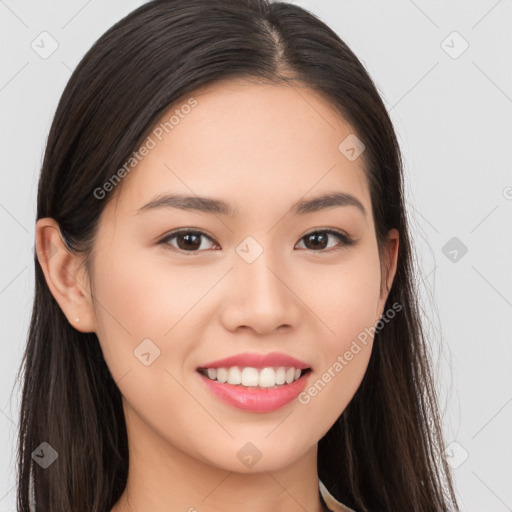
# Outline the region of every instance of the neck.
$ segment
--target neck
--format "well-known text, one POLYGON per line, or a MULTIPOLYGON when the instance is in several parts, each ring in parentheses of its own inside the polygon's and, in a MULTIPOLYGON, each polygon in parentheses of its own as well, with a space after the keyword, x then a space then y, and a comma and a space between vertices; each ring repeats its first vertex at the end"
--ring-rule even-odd
POLYGON ((133 411, 126 412, 129 452, 129 470, 126 488, 111 512, 144 512, 148 510, 155 512, 218 512, 238 512, 242 509, 246 512, 291 512, 299 509, 317 512, 324 511, 319 493, 317 466, 317 444, 287 466, 273 470, 252 471, 243 473, 223 469, 179 449, 158 435, 133 411))

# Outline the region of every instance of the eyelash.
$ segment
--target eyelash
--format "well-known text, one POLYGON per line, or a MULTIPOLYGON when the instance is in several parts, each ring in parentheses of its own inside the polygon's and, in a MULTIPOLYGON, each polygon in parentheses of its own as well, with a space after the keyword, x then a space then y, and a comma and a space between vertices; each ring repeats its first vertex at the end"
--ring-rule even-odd
MULTIPOLYGON (((319 233, 333 235, 340 240, 339 246, 333 248, 317 250, 305 249, 314 253, 329 253, 340 249, 347 246, 355 245, 356 241, 343 232, 331 229, 317 229, 302 236, 299 241, 301 241, 308 236, 319 233)), ((206 238, 215 243, 213 239, 204 232, 196 229, 186 228, 188 229, 181 229, 170 233, 158 242, 158 245, 164 245, 162 246, 170 245, 168 242, 172 239, 181 234, 195 234, 206 238)), ((204 250, 187 251, 171 246, 173 251, 173 249, 179 252, 187 254, 201 253, 204 250)))

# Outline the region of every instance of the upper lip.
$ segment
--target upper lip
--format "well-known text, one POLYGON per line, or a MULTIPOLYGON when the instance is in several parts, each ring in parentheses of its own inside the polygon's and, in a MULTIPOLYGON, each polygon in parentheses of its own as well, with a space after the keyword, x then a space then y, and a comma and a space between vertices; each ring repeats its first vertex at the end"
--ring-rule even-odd
POLYGON ((267 367, 293 367, 297 369, 307 369, 311 367, 308 364, 286 354, 278 352, 272 352, 267 354, 249 353, 244 353, 221 359, 207 363, 197 368, 227 368, 235 366, 244 367, 264 368, 267 367))

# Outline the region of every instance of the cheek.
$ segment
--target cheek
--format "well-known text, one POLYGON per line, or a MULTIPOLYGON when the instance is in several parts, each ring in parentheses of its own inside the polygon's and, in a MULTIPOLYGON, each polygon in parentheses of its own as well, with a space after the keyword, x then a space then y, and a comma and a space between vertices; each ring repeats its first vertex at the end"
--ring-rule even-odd
POLYGON ((377 308, 380 292, 380 264, 377 252, 372 250, 356 250, 338 263, 330 265, 326 265, 320 271, 318 268, 312 269, 310 275, 303 276, 301 293, 305 303, 309 305, 318 318, 322 327, 322 336, 326 343, 326 352, 339 351, 350 345, 350 341, 367 328, 373 327, 377 318, 377 308))
POLYGON ((108 330, 116 325, 134 340, 140 336, 147 337, 151 335, 162 337, 186 312, 193 300, 197 300, 197 288, 193 275, 185 274, 180 268, 174 268, 169 264, 165 265, 165 258, 156 263, 148 260, 143 251, 132 250, 118 254, 101 254, 97 259, 95 278, 97 305, 96 312, 100 318, 103 329, 108 330))
POLYGON ((208 301, 200 301, 219 278, 213 271, 208 274, 170 264, 165 254, 148 264, 148 258, 144 251, 130 250, 98 254, 95 264, 95 311, 97 322, 97 333, 107 363, 115 380, 121 377, 129 370, 139 370, 142 365, 139 357, 139 352, 146 354, 149 350, 149 359, 155 358, 152 366, 168 368, 172 370, 185 356, 190 344, 186 342, 187 334, 186 327, 191 319, 201 314, 203 306, 208 301), (172 343, 177 337, 181 343, 172 343))
MULTIPOLYGON (((186 420, 198 415, 198 405, 181 385, 180 363, 187 357, 188 345, 183 330, 187 320, 185 316, 204 291, 198 295, 198 289, 194 294, 194 285, 182 288, 188 292, 184 294, 177 292, 185 280, 190 284, 190 277, 177 269, 163 272, 163 268, 148 264, 132 252, 130 258, 121 258, 109 253, 109 261, 116 261, 115 265, 108 264, 98 256, 96 265, 95 280, 96 316, 98 320, 97 333, 107 365, 125 400, 125 411, 128 415, 126 420, 133 422, 137 430, 146 428, 138 418, 142 418, 144 423, 156 431, 160 428, 162 436, 178 437, 191 427, 186 420), (184 422, 176 421, 176 411, 178 407, 183 411, 184 422), (173 343, 178 338, 182 343, 173 343)), ((196 283, 203 290, 208 285, 196 283)))
MULTIPOLYGON (((107 363, 115 381, 129 371, 137 370, 143 365, 136 355, 137 347, 145 340, 150 339, 154 345, 150 351, 154 358, 163 347, 163 334, 169 330, 175 322, 173 320, 174 305, 168 303, 162 304, 164 294, 161 276, 158 270, 142 262, 133 251, 125 252, 120 250, 116 253, 99 253, 95 263, 95 312, 97 324, 96 331, 107 363), (130 254, 129 259, 124 255, 130 254)), ((169 292, 168 297, 173 296, 169 292)))
POLYGON ((309 295, 310 304, 315 304, 316 310, 325 328, 319 341, 322 347, 321 363, 311 376, 307 386, 299 401, 304 407, 321 420, 323 434, 327 431, 351 400, 363 379, 371 354, 377 306, 380 290, 380 267, 377 253, 370 251, 359 251, 351 260, 329 268, 315 279, 316 293, 309 295))

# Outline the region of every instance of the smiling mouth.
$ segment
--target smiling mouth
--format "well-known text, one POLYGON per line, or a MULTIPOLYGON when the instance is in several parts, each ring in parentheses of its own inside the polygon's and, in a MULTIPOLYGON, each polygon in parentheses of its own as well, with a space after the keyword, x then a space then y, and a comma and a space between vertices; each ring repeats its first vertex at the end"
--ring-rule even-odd
POLYGON ((301 369, 290 366, 280 366, 259 368, 232 366, 233 367, 207 368, 198 368, 197 371, 204 376, 215 382, 229 384, 243 388, 264 389, 272 389, 286 386, 295 382, 311 371, 311 368, 301 369))

